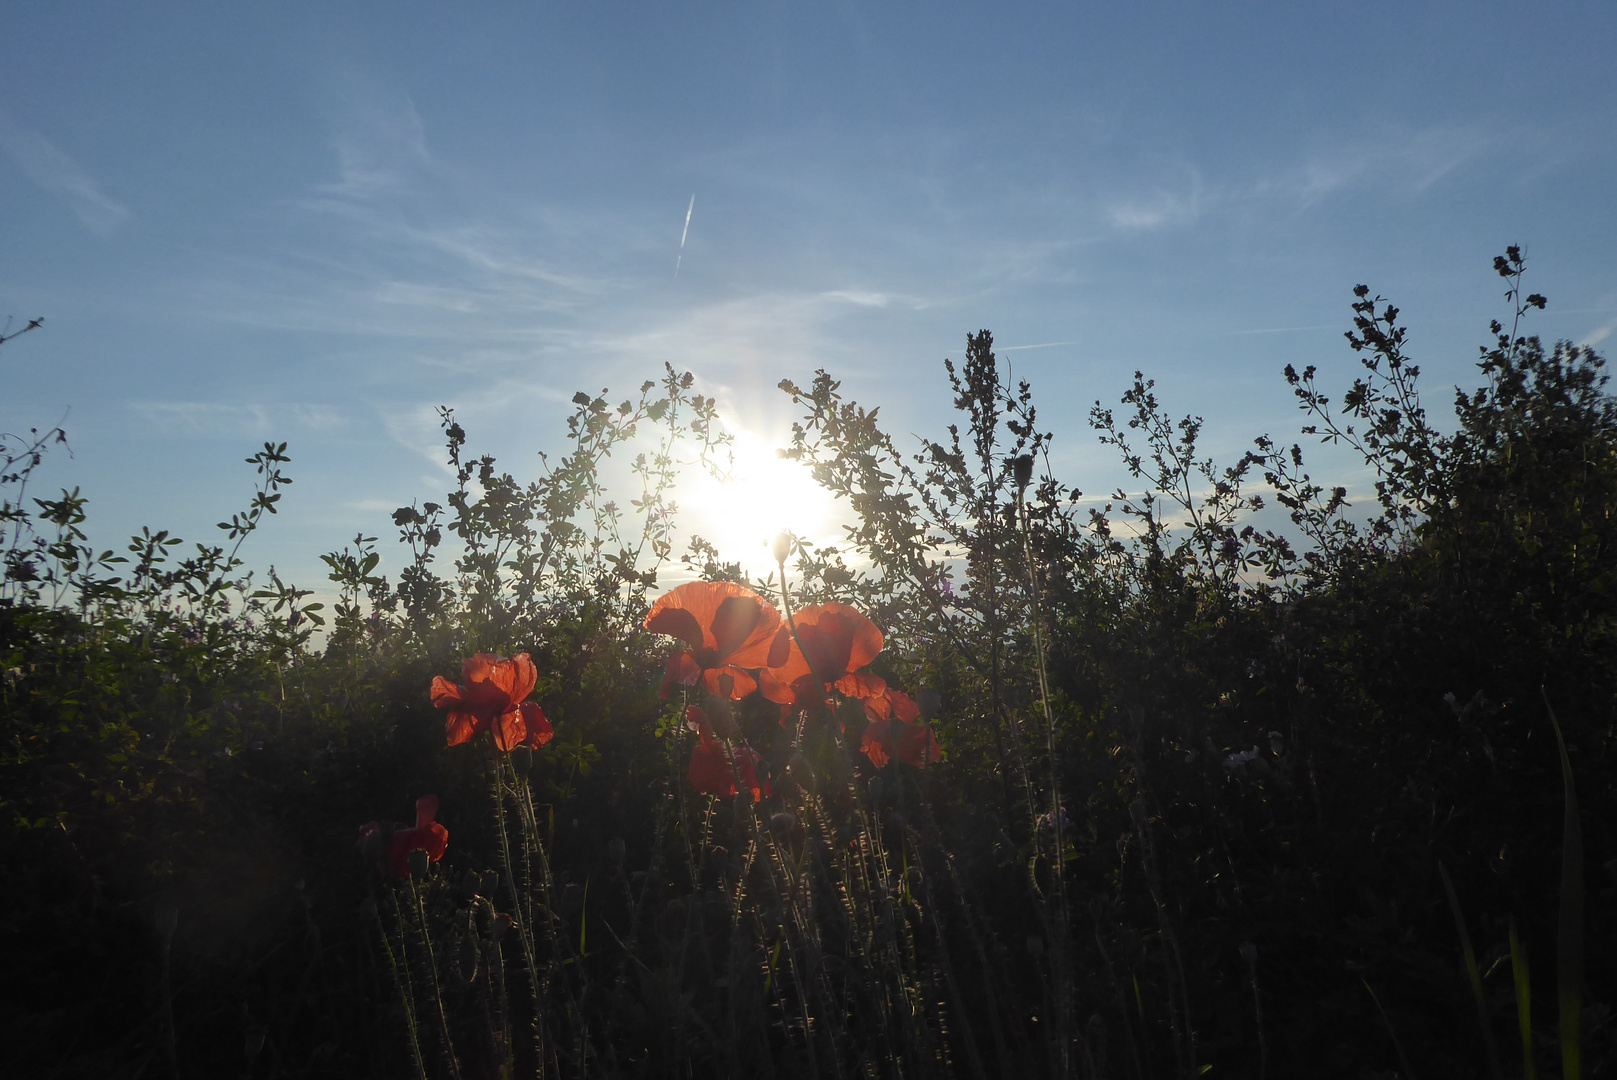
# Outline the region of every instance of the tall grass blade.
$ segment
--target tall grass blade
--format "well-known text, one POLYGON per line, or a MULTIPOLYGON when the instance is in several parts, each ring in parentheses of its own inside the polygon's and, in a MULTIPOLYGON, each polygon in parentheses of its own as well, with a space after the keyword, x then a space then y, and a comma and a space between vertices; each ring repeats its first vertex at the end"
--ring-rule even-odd
POLYGON ((1544 701, 1557 737, 1565 795, 1560 907, 1558 924, 1557 975, 1564 1080, 1581 1080, 1581 1052, 1580 1027, 1583 942, 1583 854, 1574 780, 1565 741, 1548 697, 1544 694, 1544 701))
POLYGON ((1525 1080, 1536 1080, 1536 1069, 1532 1050, 1531 989, 1527 956, 1519 938, 1513 915, 1510 920, 1509 932, 1512 967, 1519 1026, 1522 1044, 1525 1080))
POLYGON ((1414 1080, 1416 1074, 1403 1050, 1390 1019, 1370 984, 1361 977, 1361 981, 1369 993, 1381 1016, 1391 1038, 1404 1076, 1410 1080, 1414 1080))
POLYGON ((1465 964, 1488 1056, 1491 1076, 1498 1080, 1502 1080, 1502 1069, 1497 1047, 1492 1032, 1479 968, 1462 910, 1450 876, 1441 861, 1438 865, 1451 910, 1460 939, 1465 964))

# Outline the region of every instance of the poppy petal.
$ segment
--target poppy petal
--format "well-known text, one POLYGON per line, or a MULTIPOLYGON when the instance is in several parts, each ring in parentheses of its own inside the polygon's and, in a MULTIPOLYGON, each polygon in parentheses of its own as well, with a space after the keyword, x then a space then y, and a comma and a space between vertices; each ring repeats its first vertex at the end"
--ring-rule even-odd
POLYGON ((499 662, 499 657, 493 654, 477 653, 463 660, 463 680, 468 686, 488 681, 493 668, 499 662))
POLYGON ((710 693, 733 700, 740 700, 754 693, 758 688, 758 683, 750 674, 740 668, 732 666, 709 669, 702 673, 702 683, 710 693))
POLYGON ((432 682, 430 692, 432 702, 434 706, 441 709, 450 708, 462 701, 461 689, 441 676, 435 676, 432 682))
POLYGON ((447 745, 454 746, 464 744, 474 737, 488 723, 472 713, 456 710, 449 713, 446 719, 446 727, 447 745))
POLYGON ((767 654, 780 623, 780 617, 773 607, 755 592, 732 582, 692 582, 678 587, 661 597, 653 604, 645 623, 647 629, 677 637, 716 666, 727 661, 743 667, 761 667, 767 663, 767 654))
POLYGON ((494 665, 489 681, 501 691, 512 705, 520 702, 532 693, 537 681, 537 670, 526 652, 507 660, 501 660, 494 665))
POLYGON ((421 828, 433 823, 440 806, 439 798, 435 795, 425 795, 416 801, 416 827, 421 828))
POLYGON ((715 652, 722 657, 728 657, 746 644, 763 618, 763 600, 755 596, 729 596, 718 605, 712 625, 715 652))
POLYGON ((921 713, 919 705, 904 692, 888 688, 885 696, 890 703, 894 717, 903 721, 913 723, 920 719, 921 713))
POLYGON ((884 720, 870 724, 864 733, 860 749, 877 769, 884 768, 892 759, 889 721, 884 720))
POLYGON ((527 732, 523 744, 535 749, 541 747, 550 741, 554 734, 553 729, 542 709, 537 703, 527 702, 518 706, 527 732))
POLYGON ((644 625, 647 630, 677 638, 694 649, 702 648, 704 644, 701 626, 693 612, 677 607, 661 607, 665 596, 653 608, 644 625))
POLYGON ((732 768, 728 757, 717 743, 704 738, 693 747, 688 769, 689 778, 693 787, 697 792, 725 798, 732 797, 736 792, 732 768))
POLYGON ((930 727, 917 724, 900 724, 901 729, 894 741, 894 755, 898 760, 918 768, 925 768, 927 764, 941 760, 942 752, 930 727))
POLYGON ((491 725, 491 731, 496 748, 502 752, 509 752, 524 741, 526 734, 526 727, 520 710, 514 708, 494 718, 491 725))
POLYGON ((845 696, 855 698, 871 698, 881 696, 886 689, 886 683, 882 677, 862 672, 845 675, 834 683, 835 688, 845 696))

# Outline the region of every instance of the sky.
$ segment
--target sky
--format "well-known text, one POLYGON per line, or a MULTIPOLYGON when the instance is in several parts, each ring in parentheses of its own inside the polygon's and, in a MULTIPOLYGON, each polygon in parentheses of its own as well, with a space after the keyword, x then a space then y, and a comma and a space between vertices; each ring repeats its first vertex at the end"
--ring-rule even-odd
MULTIPOLYGON (((1085 423, 1091 402, 1115 403, 1137 368, 1154 378, 1168 410, 1205 416, 1207 449, 1232 459, 1261 431, 1292 439, 1300 422, 1280 369, 1315 363, 1326 386, 1346 385, 1357 365, 1342 339, 1356 283, 1398 302, 1434 415, 1466 384, 1489 319, 1505 313, 1492 256, 1520 243, 1529 257, 1528 288, 1551 299, 1530 330, 1597 346, 1617 325, 1617 3, 1397 3, 517 3, 0 3, 0 320, 45 318, 44 328, 0 347, 0 429, 64 425, 73 451, 49 461, 36 494, 76 486, 90 498, 90 534, 107 547, 146 524, 202 541, 251 495, 249 456, 266 440, 287 441, 294 486, 245 555, 309 587, 323 584, 320 557, 361 532, 384 538, 384 571, 399 569, 389 511, 447 490, 434 407, 454 406, 471 443, 524 480, 559 450, 574 392, 624 394, 672 363, 717 400, 756 492, 801 489, 772 458, 796 416, 776 383, 826 369, 901 438, 941 435, 951 417, 942 359, 962 357, 967 333, 988 327, 1019 378, 1031 379, 1062 479, 1097 493, 1127 480, 1085 423)), ((692 481, 685 500, 730 556, 763 561, 762 534, 780 526, 829 539, 836 509, 804 492, 745 519, 723 520, 711 483, 692 481)))

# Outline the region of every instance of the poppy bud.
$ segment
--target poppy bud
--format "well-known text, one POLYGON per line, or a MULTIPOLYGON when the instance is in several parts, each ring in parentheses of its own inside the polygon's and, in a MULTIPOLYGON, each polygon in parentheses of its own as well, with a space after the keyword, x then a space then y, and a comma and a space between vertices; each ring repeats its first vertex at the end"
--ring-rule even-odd
POLYGON ((879 777, 872 777, 867 784, 867 793, 872 807, 877 809, 880 805, 883 791, 883 780, 879 777))
POLYGON ((790 532, 784 530, 777 534, 772 543, 772 553, 778 565, 783 566, 790 554, 794 543, 794 538, 790 532))
POLYGON ((773 815, 770 820, 770 829, 777 835, 785 835, 798 824, 794 815, 786 812, 781 812, 773 815))
POLYGON ((471 872, 464 877, 462 883, 462 896, 469 902, 477 899, 481 892, 481 875, 475 872, 471 872))
POLYGON ((532 753, 530 748, 524 745, 516 747, 511 754, 511 762, 518 774, 525 777, 529 774, 532 766, 532 753))
POLYGON ((1019 491, 1025 490, 1031 483, 1034 460, 1031 455, 1024 454, 1016 457, 1011 462, 1014 478, 1019 491))
POLYGON ((411 877, 426 877, 430 863, 428 852, 419 848, 408 852, 407 861, 411 877))
POLYGON ((513 925, 513 921, 510 915, 505 913, 500 913, 495 916, 492 925, 492 935, 495 941, 499 941, 509 932, 513 925))

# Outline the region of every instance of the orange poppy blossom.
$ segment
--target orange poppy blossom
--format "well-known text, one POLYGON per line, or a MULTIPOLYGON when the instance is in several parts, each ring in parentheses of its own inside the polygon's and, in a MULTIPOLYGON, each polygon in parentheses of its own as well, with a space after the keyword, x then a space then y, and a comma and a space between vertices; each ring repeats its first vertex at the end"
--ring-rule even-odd
POLYGON ((692 751, 688 773, 693 788, 700 793, 731 799, 738 794, 737 780, 749 790, 754 804, 772 793, 768 780, 760 781, 756 770, 760 756, 749 747, 737 746, 732 749, 714 737, 707 716, 700 708, 689 706, 686 711, 687 727, 700 737, 692 751))
POLYGON ((931 762, 941 760, 942 752, 930 727, 916 722, 921 718, 920 706, 902 692, 889 688, 881 695, 863 701, 867 717, 871 721, 863 735, 860 749, 876 768, 883 768, 894 759, 921 769, 931 762))
POLYGON ((409 875, 409 854, 418 849, 426 853, 430 862, 440 862, 447 848, 448 830, 434 820, 440 806, 437 795, 426 795, 416 801, 416 825, 412 827, 396 826, 389 836, 384 834, 378 821, 372 821, 359 828, 359 847, 378 863, 379 868, 395 877, 402 878, 409 875))
POLYGON ((884 678, 858 670, 871 662, 883 647, 884 637, 874 623, 854 607, 837 603, 826 603, 802 609, 793 616, 798 641, 792 641, 789 628, 783 626, 778 633, 775 652, 785 651, 785 662, 773 663, 759 675, 761 692, 769 700, 783 705, 808 704, 816 699, 814 675, 846 697, 864 699, 878 697, 887 689, 884 678))
POLYGON ((537 671, 528 654, 522 653, 508 659, 492 654, 479 653, 463 661, 463 685, 456 685, 440 676, 434 678, 430 691, 433 705, 449 712, 446 722, 447 741, 450 746, 462 745, 483 730, 490 731, 496 746, 503 753, 523 745, 537 749, 552 739, 553 729, 538 704, 524 701, 537 685, 537 671))
POLYGON ((737 700, 754 693, 758 684, 748 670, 776 666, 786 661, 788 640, 780 640, 781 619, 775 608, 750 589, 730 582, 691 582, 671 590, 653 604, 643 625, 647 630, 675 637, 689 647, 669 656, 660 695, 667 699, 674 684, 688 686, 703 685, 710 693, 737 700))

